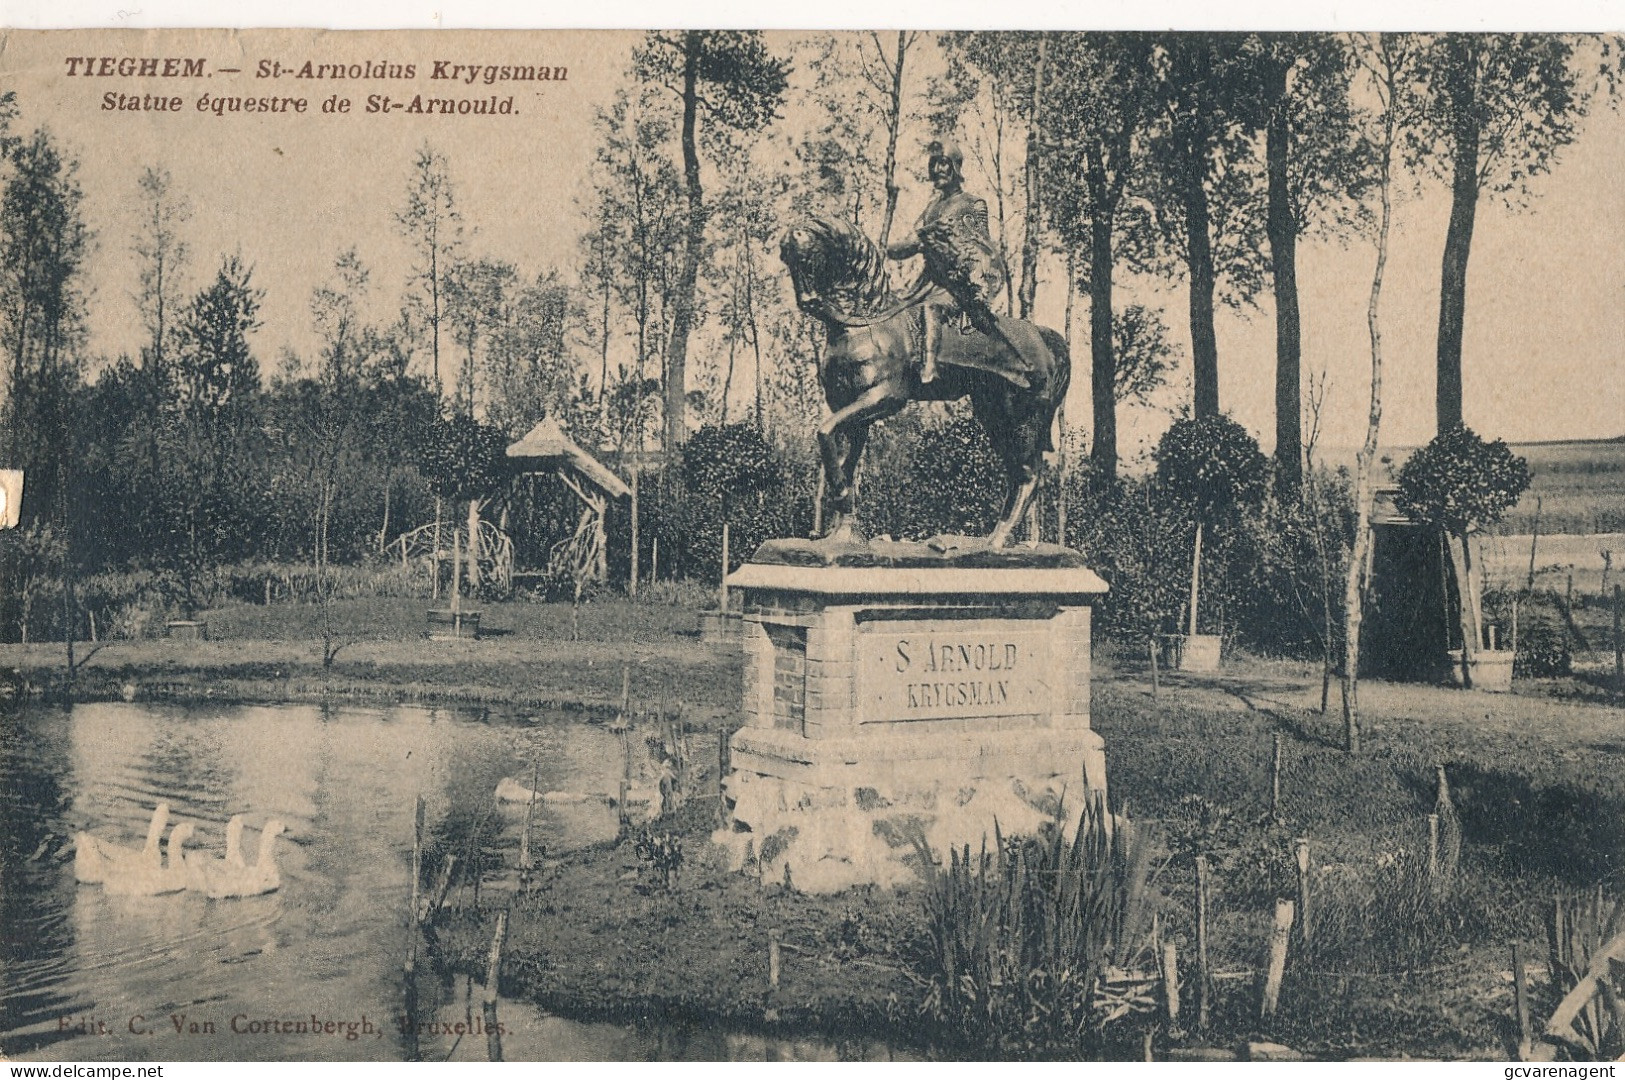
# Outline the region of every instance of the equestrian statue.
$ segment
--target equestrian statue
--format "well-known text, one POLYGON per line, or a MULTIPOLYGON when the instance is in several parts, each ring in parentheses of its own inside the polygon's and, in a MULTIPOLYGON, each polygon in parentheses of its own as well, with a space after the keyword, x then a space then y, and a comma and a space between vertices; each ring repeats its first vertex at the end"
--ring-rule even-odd
POLYGON ((832 413, 818 430, 826 486, 824 539, 841 542, 853 539, 854 479, 871 424, 895 414, 911 401, 948 401, 968 397, 1006 472, 1008 488, 1000 519, 986 540, 989 547, 1004 547, 1032 504, 1047 452, 1055 450, 1050 429, 1070 383, 1070 359, 1065 339, 1054 330, 995 313, 990 306, 1005 286, 1005 268, 989 233, 987 203, 963 190, 962 152, 949 140, 929 144, 928 172, 935 192, 912 233, 883 251, 846 220, 810 216, 794 225, 781 242, 781 256, 789 271, 799 309, 825 323, 829 337, 819 376, 832 413), (919 255, 924 263, 920 278, 900 295, 892 291, 885 261, 919 255))

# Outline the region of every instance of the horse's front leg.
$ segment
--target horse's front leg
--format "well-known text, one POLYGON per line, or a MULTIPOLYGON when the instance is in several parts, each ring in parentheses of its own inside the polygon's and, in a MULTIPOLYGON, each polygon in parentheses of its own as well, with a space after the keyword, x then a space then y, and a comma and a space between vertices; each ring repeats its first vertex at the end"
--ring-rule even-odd
MULTIPOLYGON (((1040 470, 1025 462, 1008 465, 1009 491, 1001 517, 987 539, 988 547, 999 548, 1006 546, 1015 527, 1033 506, 1040 477, 1040 470)), ((1038 539, 1036 516, 1031 522, 1033 541, 1038 539)))
POLYGON ((849 404, 834 412, 819 428, 818 435, 826 483, 825 500, 825 525, 820 538, 837 542, 847 542, 853 538, 853 519, 855 512, 855 477, 871 424, 894 414, 906 404, 906 399, 893 394, 890 387, 882 385, 868 388, 849 404))

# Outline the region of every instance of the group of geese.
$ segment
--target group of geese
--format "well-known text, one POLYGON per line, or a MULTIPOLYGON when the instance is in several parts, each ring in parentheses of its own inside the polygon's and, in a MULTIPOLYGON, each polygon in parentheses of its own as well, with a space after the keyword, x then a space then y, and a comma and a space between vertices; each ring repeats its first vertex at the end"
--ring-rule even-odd
POLYGON ((276 891, 282 883, 275 859, 275 840, 285 829, 282 821, 272 818, 263 829, 255 862, 247 863, 241 850, 244 815, 232 816, 226 827, 226 852, 222 859, 200 851, 186 851, 184 846, 196 830, 188 821, 174 825, 160 854, 160 846, 170 815, 169 803, 160 801, 150 822, 144 846, 138 849, 121 846, 82 831, 75 835, 75 876, 79 883, 101 884, 106 892, 118 895, 152 896, 190 890, 218 899, 254 896, 276 891))

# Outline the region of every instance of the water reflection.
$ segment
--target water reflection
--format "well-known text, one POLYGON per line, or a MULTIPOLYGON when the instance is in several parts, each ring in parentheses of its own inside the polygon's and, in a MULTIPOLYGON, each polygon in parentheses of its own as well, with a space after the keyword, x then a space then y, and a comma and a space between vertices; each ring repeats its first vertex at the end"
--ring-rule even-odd
MULTIPOLYGON (((509 775, 547 791, 613 792, 623 769, 620 739, 597 725, 523 717, 500 720, 426 708, 335 709, 307 706, 193 708, 116 703, 30 708, 0 718, 0 927, 0 1052, 16 1059, 399 1060, 408 1054, 402 998, 414 798, 423 795, 432 831, 476 807, 489 807, 496 782, 509 775), (156 802, 169 801, 173 820, 197 825, 196 847, 220 854, 225 823, 233 813, 247 816, 251 853, 260 827, 273 816, 288 826, 279 847, 281 891, 251 899, 212 901, 192 893, 126 898, 74 883, 69 841, 76 830, 139 847, 156 802)), ((504 1002, 509 1060, 800 1059, 838 1052, 816 1041, 782 1043, 680 1028, 574 1023, 504 1002)), ((615 814, 602 802, 537 805, 537 840, 553 851, 614 836, 615 814)), ((484 1057, 484 1037, 426 1042, 424 1057, 484 1057)), ((468 1007, 454 992, 428 1016, 454 1016, 468 1007)))

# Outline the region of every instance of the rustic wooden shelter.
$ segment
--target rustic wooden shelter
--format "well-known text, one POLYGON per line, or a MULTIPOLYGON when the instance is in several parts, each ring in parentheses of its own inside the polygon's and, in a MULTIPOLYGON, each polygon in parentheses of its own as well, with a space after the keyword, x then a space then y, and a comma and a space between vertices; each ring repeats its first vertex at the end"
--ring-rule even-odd
POLYGON ((578 589, 587 580, 606 580, 606 541, 605 520, 611 499, 631 498, 631 489, 607 466, 568 437, 553 418, 543 418, 521 439, 508 447, 505 454, 520 477, 555 476, 576 496, 582 506, 573 533, 550 546, 546 567, 528 571, 516 569, 515 576, 561 575, 576 580, 578 589))
MULTIPOLYGON (((1452 545, 1437 528, 1421 525, 1400 511, 1396 503, 1399 487, 1390 485, 1376 487, 1372 510, 1373 542, 1369 572, 1371 599, 1361 630, 1361 673, 1391 678, 1437 680, 1446 674, 1449 651, 1460 648, 1464 625, 1473 627, 1481 639, 1484 634, 1481 589, 1469 577, 1484 565, 1478 532, 1469 532, 1467 542, 1473 549, 1471 563, 1462 561, 1459 545, 1452 545), (1463 597, 1470 607, 1463 612, 1463 597)), ((1482 639, 1476 648, 1489 647, 1482 639)))

